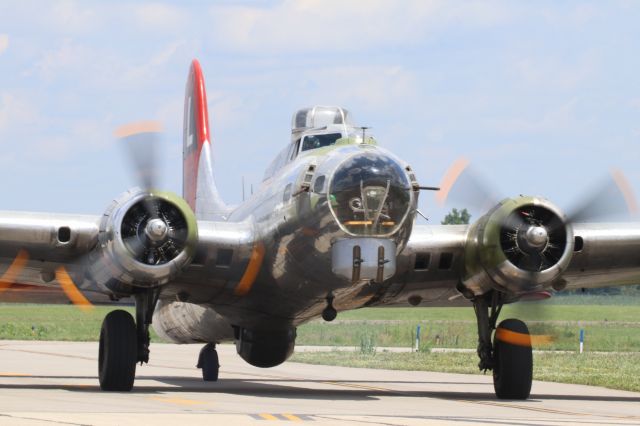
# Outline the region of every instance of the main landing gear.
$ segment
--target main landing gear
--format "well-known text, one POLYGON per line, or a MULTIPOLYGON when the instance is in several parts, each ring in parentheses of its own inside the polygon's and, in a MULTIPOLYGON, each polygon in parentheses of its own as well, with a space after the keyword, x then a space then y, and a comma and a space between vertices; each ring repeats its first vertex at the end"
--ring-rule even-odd
POLYGON ((130 391, 133 386, 137 361, 146 364, 149 360, 149 346, 150 342, 149 327, 151 325, 153 313, 159 294, 158 289, 151 289, 135 295, 136 313, 136 322, 131 314, 123 310, 116 310, 109 313, 105 318, 102 325, 99 344, 99 377, 100 389, 108 391, 130 391))
POLYGON ((532 374, 533 366, 531 340, 528 329, 525 323, 516 319, 509 319, 502 321, 496 328, 496 323, 504 302, 502 293, 496 291, 492 292, 474 299, 473 303, 478 325, 479 342, 477 351, 480 359, 479 368, 484 371, 493 370, 494 389, 497 397, 503 399, 525 399, 529 398, 532 382, 532 374))

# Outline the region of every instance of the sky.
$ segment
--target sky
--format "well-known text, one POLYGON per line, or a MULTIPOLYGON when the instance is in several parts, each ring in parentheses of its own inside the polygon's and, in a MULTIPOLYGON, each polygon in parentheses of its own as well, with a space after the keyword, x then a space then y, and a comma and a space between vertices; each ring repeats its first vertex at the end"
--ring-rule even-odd
MULTIPOLYGON (((135 184, 124 151, 112 135, 117 126, 139 120, 160 120, 166 132, 158 149, 163 173, 161 187, 180 193, 182 172, 181 147, 184 87, 191 59, 200 60, 206 80, 216 178, 223 198, 232 205, 242 201, 242 178, 257 189, 272 157, 290 141, 290 118, 297 109, 315 104, 344 106, 352 112, 358 125, 370 126, 379 143, 413 165, 421 185, 438 185, 448 167, 463 155, 502 196, 543 195, 567 210, 612 168, 623 170, 638 196, 640 181, 640 1, 546 1, 320 0, 176 2, 9 1, 0 1, 0 209, 101 214, 113 198, 135 184)), ((433 193, 422 193, 419 209, 436 222, 447 212, 435 206, 433 193)))

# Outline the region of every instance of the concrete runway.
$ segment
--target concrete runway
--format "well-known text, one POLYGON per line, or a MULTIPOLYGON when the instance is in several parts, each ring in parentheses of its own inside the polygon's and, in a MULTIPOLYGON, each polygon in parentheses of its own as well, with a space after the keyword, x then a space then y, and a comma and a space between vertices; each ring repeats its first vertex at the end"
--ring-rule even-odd
POLYGON ((200 345, 176 345, 152 344, 151 364, 138 367, 135 391, 128 393, 108 393, 99 391, 97 379, 97 343, 41 342, 0 341, 0 425, 142 425, 287 424, 304 421, 310 424, 407 425, 443 424, 470 425, 486 424, 507 425, 640 424, 640 394, 585 386, 534 382, 532 396, 528 401, 500 401, 495 399, 490 376, 341 368, 289 363, 267 370, 250 367, 236 355, 232 345, 219 346, 221 368, 220 379, 217 383, 204 383, 195 365, 200 345))

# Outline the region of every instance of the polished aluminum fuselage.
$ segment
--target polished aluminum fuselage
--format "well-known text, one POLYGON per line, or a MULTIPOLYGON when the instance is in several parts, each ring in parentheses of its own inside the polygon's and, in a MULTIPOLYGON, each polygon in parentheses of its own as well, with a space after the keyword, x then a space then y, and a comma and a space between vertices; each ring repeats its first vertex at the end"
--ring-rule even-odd
MULTIPOLYGON (((418 192, 412 192, 410 210, 399 229, 389 237, 397 246, 395 275, 381 282, 370 280, 350 280, 332 272, 332 247, 336 241, 353 237, 340 226, 328 204, 327 193, 333 173, 348 158, 366 150, 379 152, 395 159, 391 154, 376 146, 344 145, 300 155, 271 176, 250 199, 228 212, 224 221, 199 220, 197 252, 193 261, 178 277, 162 287, 154 325, 160 333, 177 342, 219 341, 233 338, 233 326, 251 329, 279 329, 292 328, 320 315, 330 298, 338 311, 368 306, 433 305, 470 304, 457 290, 462 278, 465 245, 469 237, 469 226, 414 225, 418 192), (303 180, 312 164, 315 176, 326 175, 327 181, 322 188, 304 187, 303 180)), ((76 283, 86 293, 119 298, 126 294, 118 294, 96 282, 87 274, 89 254, 98 249, 100 217, 38 213, 0 212, 0 281, 10 278, 16 282, 59 290, 55 277, 56 267, 65 265, 76 283), (21 249, 28 252, 29 258, 19 275, 10 277, 10 266, 21 249)), ((612 224, 574 224, 574 236, 581 241, 560 281, 554 283, 557 288, 597 287, 640 283, 640 223, 616 223, 612 224)), ((42 301, 42 293, 26 291, 14 292, 5 288, 0 295, 6 301, 42 301)), ((65 298, 52 295, 49 301, 58 302, 65 298)))
MULTIPOLYGON (((390 283, 373 283, 369 280, 352 281, 332 273, 332 246, 338 240, 352 237, 340 227, 328 205, 327 189, 331 183, 329 178, 345 160, 364 151, 375 151, 396 159, 388 152, 376 146, 347 145, 301 155, 263 183, 259 190, 247 201, 229 213, 226 224, 233 229, 229 246, 234 248, 233 260, 229 266, 216 265, 216 252, 207 253, 205 248, 178 281, 167 286, 163 296, 169 299, 181 292, 189 292, 188 296, 182 295, 181 299, 210 307, 226 318, 234 325, 250 328, 261 327, 292 327, 318 316, 326 306, 328 297, 332 297, 334 307, 339 310, 355 309, 375 302, 386 293, 390 283), (256 278, 247 294, 238 295, 238 286, 247 270, 250 259, 257 246, 263 246, 264 256, 256 278), (302 190, 302 180, 312 164, 315 176, 327 176, 327 181, 321 190, 302 190), (237 224, 242 224, 246 232, 237 234, 237 224)), ((418 193, 412 194, 411 209, 399 230, 390 237, 397 245, 396 256, 404 250, 413 225, 418 193)), ((205 241, 208 234, 219 236, 225 224, 217 222, 213 228, 204 223, 199 225, 200 238, 205 241)), ((405 262, 396 275, 405 275, 410 262, 405 262)), ((217 243, 214 251, 220 250, 217 243)))

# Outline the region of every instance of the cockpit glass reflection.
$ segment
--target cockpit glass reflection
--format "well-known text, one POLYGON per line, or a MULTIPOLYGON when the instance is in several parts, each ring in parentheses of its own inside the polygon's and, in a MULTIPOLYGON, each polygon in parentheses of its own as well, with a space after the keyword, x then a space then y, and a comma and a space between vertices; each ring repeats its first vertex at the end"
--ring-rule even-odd
POLYGON ((338 221, 347 231, 355 235, 364 235, 371 236, 392 234, 400 227, 410 206, 410 185, 403 169, 397 162, 386 156, 376 152, 371 152, 356 156, 344 162, 335 172, 330 189, 330 195, 332 210, 338 221))

